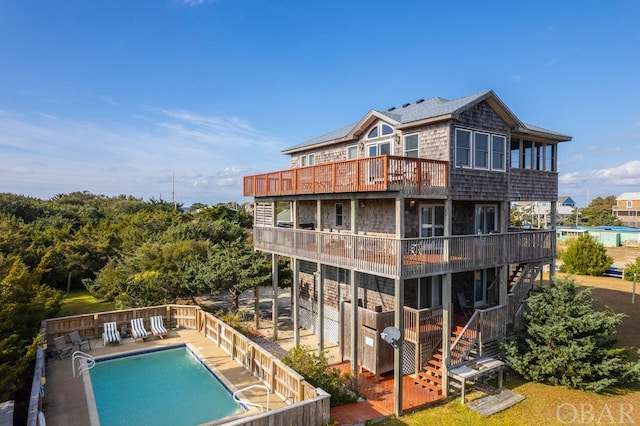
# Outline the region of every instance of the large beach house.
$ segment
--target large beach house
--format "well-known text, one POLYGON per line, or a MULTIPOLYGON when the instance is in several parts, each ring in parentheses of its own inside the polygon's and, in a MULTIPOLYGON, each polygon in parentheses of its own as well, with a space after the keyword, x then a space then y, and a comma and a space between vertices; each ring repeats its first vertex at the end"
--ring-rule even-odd
POLYGON ((569 136, 522 122, 492 90, 452 100, 435 97, 384 110, 370 110, 358 122, 282 151, 291 157, 291 169, 244 177, 244 196, 254 197, 254 247, 274 257, 290 257, 293 274, 293 325, 316 331, 322 345, 327 341, 339 343, 344 359, 350 361, 352 370, 366 370, 377 376, 393 372, 395 413, 403 412, 403 383, 409 382, 437 396, 449 393, 448 371, 472 358, 494 353, 497 340, 520 321, 523 301, 545 265, 553 272, 555 253, 555 221, 558 196, 557 143, 572 140, 569 136), (543 230, 512 230, 508 222, 511 202, 528 200, 547 201, 551 207, 551 227, 543 230), (291 209, 290 223, 277 222, 278 211, 291 209), (399 330, 399 337, 389 339, 389 326, 399 330), (381 334, 388 329, 386 342, 381 334))

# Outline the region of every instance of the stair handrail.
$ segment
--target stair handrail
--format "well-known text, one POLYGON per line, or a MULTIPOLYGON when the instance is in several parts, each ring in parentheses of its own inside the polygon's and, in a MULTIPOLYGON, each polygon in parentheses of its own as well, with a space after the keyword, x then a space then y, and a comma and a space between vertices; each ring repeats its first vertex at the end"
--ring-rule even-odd
POLYGON ((265 411, 265 408, 261 404, 255 403, 249 401, 241 400, 237 395, 247 390, 254 388, 261 388, 267 391, 267 399, 266 410, 269 411, 270 395, 271 391, 268 387, 264 385, 257 384, 255 385, 251 385, 244 388, 238 390, 233 393, 232 397, 236 402, 255 407, 259 408, 261 411, 261 413, 265 411))
POLYGON ((473 338, 468 340, 471 340, 473 344, 466 350, 462 352, 464 354, 454 363, 450 363, 450 367, 454 367, 462 363, 471 351, 471 347, 478 343, 479 334, 478 325, 479 312, 480 311, 476 310, 454 342, 451 346, 449 351, 450 355, 459 343, 462 337, 466 335, 469 332, 474 332, 473 338), (475 329, 471 327, 474 325, 475 329))
POLYGON ((95 360, 93 356, 84 352, 80 351, 75 351, 72 355, 72 371, 73 377, 76 377, 76 372, 75 361, 78 360, 79 364, 77 368, 78 372, 78 375, 82 375, 83 372, 93 368, 95 365, 95 360), (81 363, 82 360, 86 360, 84 364, 81 363))

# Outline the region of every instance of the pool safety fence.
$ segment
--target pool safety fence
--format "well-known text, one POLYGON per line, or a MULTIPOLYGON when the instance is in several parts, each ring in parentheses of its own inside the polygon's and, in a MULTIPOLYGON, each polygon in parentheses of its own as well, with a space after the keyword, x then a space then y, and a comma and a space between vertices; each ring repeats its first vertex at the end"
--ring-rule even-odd
MULTIPOLYGON (((36 426, 38 417, 42 412, 42 397, 46 381, 44 369, 44 361, 47 345, 51 345, 56 337, 66 335, 72 331, 77 331, 83 339, 101 339, 104 323, 115 322, 122 333, 126 333, 132 319, 142 318, 143 325, 151 327, 151 316, 161 316, 164 324, 170 329, 189 329, 198 331, 227 353, 230 357, 266 386, 270 392, 279 396, 290 405, 242 419, 242 424, 254 426, 274 424, 288 424, 287 419, 296 419, 295 423, 299 423, 313 425, 324 425, 328 423, 330 410, 329 405, 330 395, 306 382, 302 376, 287 366, 265 349, 211 314, 194 305, 171 305, 165 305, 48 319, 43 321, 41 346, 37 351, 35 368, 27 426, 36 426)), ((227 424, 236 424, 234 420, 227 424)))

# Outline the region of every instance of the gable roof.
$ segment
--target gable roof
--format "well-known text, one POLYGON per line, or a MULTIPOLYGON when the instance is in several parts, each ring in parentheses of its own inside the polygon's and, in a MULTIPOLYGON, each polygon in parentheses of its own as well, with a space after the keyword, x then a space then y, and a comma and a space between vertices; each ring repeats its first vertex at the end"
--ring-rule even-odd
POLYGON ((617 196, 616 200, 624 201, 629 200, 640 200, 640 192, 629 192, 621 194, 618 198, 617 196))
POLYGON ((475 94, 452 100, 448 100, 440 97, 435 97, 425 100, 420 100, 413 104, 406 104, 398 108, 391 108, 385 111, 371 110, 359 121, 284 150, 283 153, 290 154, 312 148, 356 139, 377 120, 382 120, 400 129, 434 122, 454 119, 459 114, 485 100, 493 110, 513 129, 521 133, 527 133, 545 135, 551 139, 570 140, 571 137, 535 126, 521 122, 496 95, 492 90, 489 90, 475 94))

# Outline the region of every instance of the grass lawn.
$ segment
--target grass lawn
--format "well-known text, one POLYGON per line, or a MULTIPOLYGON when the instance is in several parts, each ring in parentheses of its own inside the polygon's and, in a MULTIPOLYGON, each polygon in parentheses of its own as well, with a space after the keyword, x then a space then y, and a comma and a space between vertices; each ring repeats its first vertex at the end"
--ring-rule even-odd
POLYGON ((70 292, 63 297, 61 309, 57 316, 60 317, 71 316, 116 310, 115 303, 109 302, 99 301, 89 294, 87 290, 79 289, 70 292))
MULTIPOLYGON (((627 389, 617 389, 602 395, 567 389, 562 387, 534 383, 511 377, 503 385, 518 394, 525 396, 525 400, 506 410, 486 418, 461 405, 459 395, 455 395, 449 400, 437 406, 408 414, 400 418, 392 417, 378 424, 385 426, 408 425, 546 425, 573 424, 579 425, 616 424, 640 424, 640 384, 627 389)), ((635 356, 640 347, 640 294, 636 294, 635 304, 631 304, 632 282, 612 278, 579 276, 575 278, 585 286, 593 287, 592 296, 598 309, 605 309, 627 315, 618 327, 619 346, 628 347, 635 356)), ((470 394, 470 399, 481 396, 478 392, 470 394)), ((636 289, 640 293, 640 282, 636 289)))

